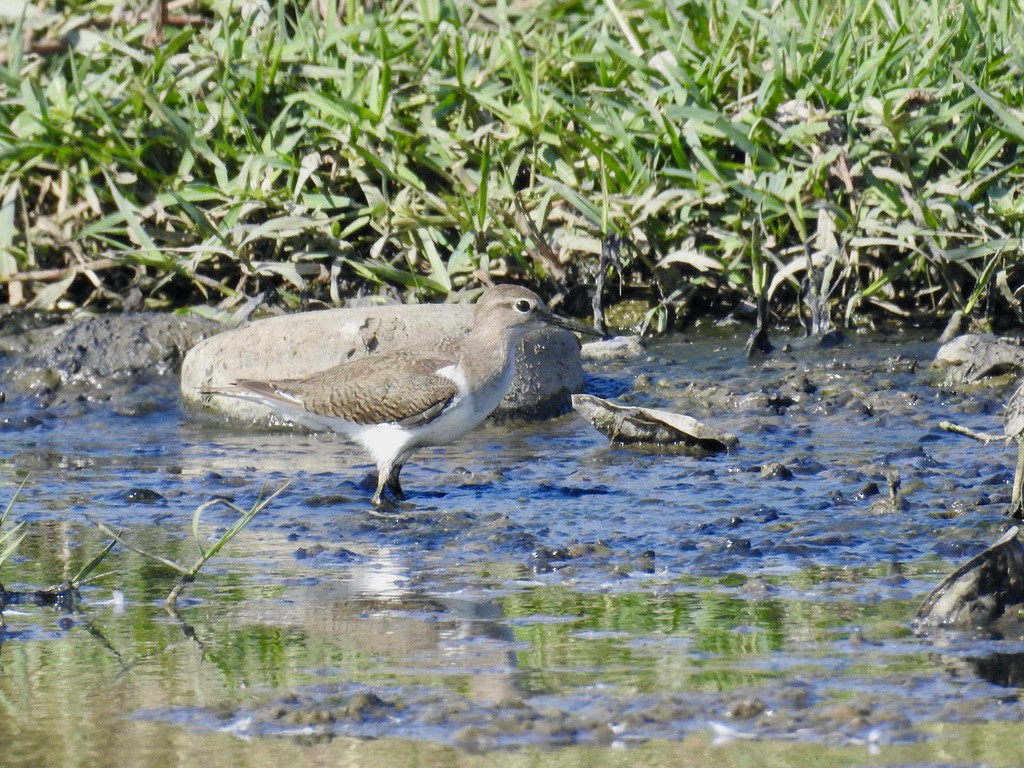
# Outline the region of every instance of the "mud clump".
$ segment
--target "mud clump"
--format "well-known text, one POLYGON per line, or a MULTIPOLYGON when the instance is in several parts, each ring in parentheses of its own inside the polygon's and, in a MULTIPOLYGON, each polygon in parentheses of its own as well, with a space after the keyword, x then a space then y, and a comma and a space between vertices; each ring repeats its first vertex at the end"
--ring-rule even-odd
POLYGON ((26 331, 0 337, 0 353, 9 358, 5 389, 19 394, 36 396, 44 407, 57 406, 78 402, 109 402, 125 398, 141 383, 177 373, 186 352, 200 340, 223 329, 221 325, 205 318, 154 313, 128 313, 87 318, 67 324, 26 331))

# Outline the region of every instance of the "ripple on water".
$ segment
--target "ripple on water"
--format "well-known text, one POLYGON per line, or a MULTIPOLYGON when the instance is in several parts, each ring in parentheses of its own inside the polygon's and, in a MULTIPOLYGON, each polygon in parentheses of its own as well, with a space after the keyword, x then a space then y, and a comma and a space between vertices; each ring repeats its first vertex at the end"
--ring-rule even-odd
MULTIPOLYGON (((13 515, 31 523, 18 578, 28 584, 58 582, 90 559, 103 541, 83 515, 120 527, 139 544, 186 561, 195 557, 191 513, 210 498, 224 498, 246 508, 264 491, 291 483, 190 589, 190 603, 173 619, 158 607, 169 578, 133 554, 115 554, 121 574, 102 577, 74 614, 9 613, 4 643, 19 648, 27 668, 49 670, 101 695, 128 686, 150 723, 252 736, 301 733, 312 739, 347 735, 435 741, 471 751, 511 745, 624 744, 713 733, 722 739, 805 739, 821 743, 918 742, 932 723, 1021 718, 1020 704, 1005 691, 1022 680, 1022 650, 1007 640, 936 642, 909 634, 915 605, 942 574, 998 537, 1008 496, 1013 454, 938 430, 945 418, 985 431, 997 431, 1001 395, 959 394, 934 387, 925 368, 933 348, 908 339, 857 337, 837 350, 781 353, 760 367, 742 361, 742 338, 718 337, 655 344, 646 358, 599 365, 590 378, 597 394, 687 413, 741 436, 733 453, 700 457, 677 451, 619 449, 572 415, 539 425, 490 424, 448 449, 423 451, 402 475, 412 503, 389 515, 368 515, 367 460, 330 435, 248 431, 191 418, 177 407, 172 385, 143 399, 154 407, 32 413, 26 404, 6 404, 0 478, 9 491, 30 475, 13 515), (51 660, 62 643, 89 652, 92 666, 51 660), (103 591, 117 587, 129 596, 122 613, 98 604, 103 591)), ((0 677, 0 695, 19 703, 44 679, 0 677)), ((90 732, 111 728, 98 706, 83 700, 76 711, 90 732)), ((203 536, 225 529, 232 515, 218 507, 201 520, 203 536)), ((13 721, 40 729, 16 704, 13 721)))

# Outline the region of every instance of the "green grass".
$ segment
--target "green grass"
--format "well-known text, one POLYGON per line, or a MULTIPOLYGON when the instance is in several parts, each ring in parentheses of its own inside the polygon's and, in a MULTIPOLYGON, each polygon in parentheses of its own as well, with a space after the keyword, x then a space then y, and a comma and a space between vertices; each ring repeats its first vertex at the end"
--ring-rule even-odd
POLYGON ((1024 140, 1024 33, 1019 2, 921 2, 917 0, 695 0, 683 4, 633 0, 477 4, 439 0, 328 4, 325 21, 312 3, 279 2, 261 14, 216 2, 194 8, 210 21, 206 26, 169 28, 166 43, 153 53, 142 48, 145 24, 92 27, 84 20, 107 18, 111 3, 72 1, 50 20, 2 22, 10 59, 0 70, 0 283, 9 282, 10 298, 49 308, 62 302, 114 304, 134 285, 151 307, 231 307, 260 291, 287 307, 318 300, 332 305, 356 290, 396 288, 410 298, 434 299, 479 281, 479 271, 552 289, 591 285, 598 271, 607 273, 606 300, 616 299, 619 286, 680 317, 721 310, 765 292, 774 313, 793 316, 800 293, 813 285, 835 321, 858 322, 879 312, 917 319, 964 310, 977 319, 1018 317, 1024 274, 1019 257, 1024 209, 1020 145, 1024 140), (36 24, 35 39, 79 27, 76 46, 41 59, 21 51, 21 24, 36 24))
MULTIPOLYGON (((11 527, 5 527, 7 518, 27 480, 27 478, 20 485, 3 511, 0 515, 0 566, 2 566, 17 550, 25 536, 24 523, 20 522, 11 527)), ((2 613, 3 605, 3 586, 0 582, 0 613, 2 613)), ((0 624, 2 624, 2 616, 0 616, 0 624)))

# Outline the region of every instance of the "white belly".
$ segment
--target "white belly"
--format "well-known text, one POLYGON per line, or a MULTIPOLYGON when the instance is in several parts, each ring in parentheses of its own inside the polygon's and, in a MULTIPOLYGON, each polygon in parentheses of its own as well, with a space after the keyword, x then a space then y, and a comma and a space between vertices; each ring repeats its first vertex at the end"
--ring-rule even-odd
POLYGON ((393 423, 370 425, 357 424, 335 417, 318 415, 305 410, 300 403, 291 404, 277 400, 271 401, 259 394, 236 393, 232 395, 267 405, 289 420, 317 431, 331 431, 340 433, 366 450, 378 465, 388 464, 398 456, 404 461, 416 449, 429 445, 446 445, 460 438, 481 423, 500 403, 511 385, 514 374, 514 358, 499 375, 475 392, 470 394, 465 378, 456 365, 448 366, 436 372, 454 382, 460 393, 440 415, 429 423, 409 428, 393 423))
MULTIPOLYGON (((512 379, 511 373, 507 376, 508 382, 502 389, 501 382, 494 388, 478 394, 476 398, 465 393, 455 399, 450 406, 431 422, 411 429, 392 423, 365 426, 348 423, 343 427, 335 420, 326 427, 342 433, 362 446, 378 464, 386 463, 397 456, 403 456, 402 462, 420 447, 432 445, 446 445, 459 439, 481 423, 498 405, 507 391, 512 379)), ((460 390, 465 391, 460 383, 460 390)))
POLYGON ((514 361, 510 361, 501 375, 487 385, 473 393, 469 393, 466 381, 455 365, 439 370, 438 374, 454 381, 461 394, 440 416, 417 432, 415 439, 416 445, 441 445, 453 442, 472 430, 491 414, 505 396, 511 385, 515 372, 514 361))

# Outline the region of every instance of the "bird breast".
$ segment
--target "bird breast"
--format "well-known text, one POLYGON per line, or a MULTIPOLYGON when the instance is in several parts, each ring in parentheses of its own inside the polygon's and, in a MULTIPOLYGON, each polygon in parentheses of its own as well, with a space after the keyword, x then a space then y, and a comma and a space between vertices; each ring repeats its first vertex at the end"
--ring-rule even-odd
POLYGON ((438 370, 437 374, 452 381, 459 390, 459 396, 433 421, 426 427, 419 442, 423 444, 445 444, 458 439, 477 426, 492 413, 508 392, 514 377, 514 360, 510 360, 507 364, 482 381, 470 382, 463 367, 459 365, 452 365, 438 370))

